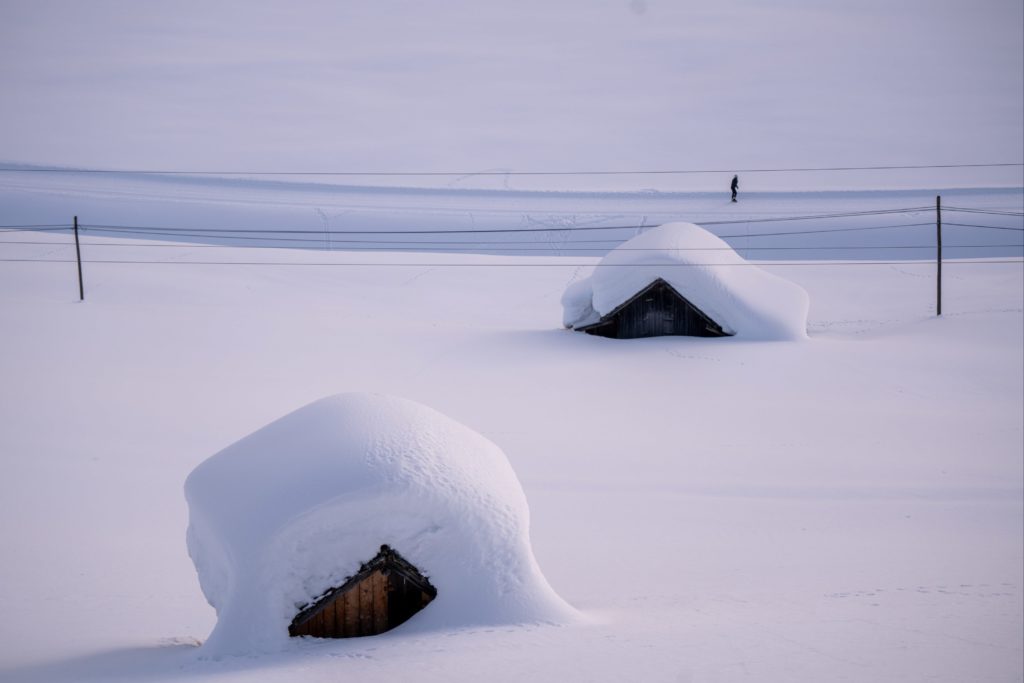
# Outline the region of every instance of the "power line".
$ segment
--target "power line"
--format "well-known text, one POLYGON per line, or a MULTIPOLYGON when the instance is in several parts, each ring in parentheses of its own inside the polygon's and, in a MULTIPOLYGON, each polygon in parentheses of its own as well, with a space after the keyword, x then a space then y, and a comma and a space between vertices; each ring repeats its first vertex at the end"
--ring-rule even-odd
POLYGON ((963 227, 979 228, 995 230, 1006 230, 1011 231, 1024 232, 1024 228, 1009 227, 971 224, 954 223, 953 222, 944 223, 944 225, 963 227))
MULTIPOLYGON (((83 263, 98 264, 166 265, 262 266, 337 267, 519 267, 527 268, 550 267, 570 268, 575 267, 619 268, 624 267, 650 267, 649 264, 548 263, 431 263, 415 262, 407 263, 385 262, 349 263, 325 262, 283 262, 167 261, 123 260, 83 260, 83 263)), ((931 263, 927 260, 880 261, 838 261, 771 261, 731 263, 678 263, 657 265, 671 267, 755 267, 780 266, 922 265, 931 263)), ((944 261, 944 264, 963 265, 981 265, 1005 263, 1024 263, 1024 259, 987 259, 977 261, 955 260, 944 261)), ((76 263, 74 259, 0 259, 1 262, 62 263, 76 263)))
MULTIPOLYGON (((224 240, 254 240, 258 241, 320 243, 325 239, 340 243, 361 242, 389 244, 389 240, 353 240, 333 239, 334 235, 385 235, 420 234, 424 235, 526 233, 558 233, 605 230, 641 230, 656 227, 651 225, 589 226, 531 228, 419 230, 322 230, 283 228, 256 229, 250 228, 178 228, 162 226, 135 226, 100 224, 82 224, 82 228, 124 234, 182 237, 213 237, 224 240), (283 234, 300 234, 316 236, 311 239, 274 237, 283 234), (244 233, 249 236, 240 236, 233 233, 244 233)), ((704 221, 701 225, 728 225, 860 217, 909 213, 931 210, 932 207, 908 207, 900 209, 890 209, 837 213, 716 221, 704 221)), ((723 239, 746 238, 847 232, 930 226, 933 222, 925 222, 875 226, 719 235, 723 239)), ((0 234, 13 232, 70 230, 69 226, 56 224, 37 224, 39 225, 0 226, 0 234)), ((1018 231, 1022 228, 956 223, 949 222, 949 226, 1018 231)), ((586 242, 616 242, 610 240, 589 240, 586 242)), ((463 241, 451 241, 447 244, 467 244, 463 241)), ((441 244, 445 242, 433 241, 428 244, 441 244)))
MULTIPOLYGON (((82 228, 106 231, 168 231, 186 230, 191 233, 292 234, 323 235, 383 235, 406 234, 487 234, 510 233, 568 232, 652 229, 656 225, 577 226, 526 228, 453 229, 356 230, 337 230, 282 228, 176 228, 169 226, 148 226, 81 223, 82 228)), ((805 220, 862 217, 931 211, 932 207, 909 207, 900 209, 884 209, 854 212, 836 213, 718 221, 703 221, 700 225, 730 225, 755 223, 801 221, 805 220)), ((876 229, 872 227, 858 229, 876 229)))
MULTIPOLYGON (((186 229, 120 226, 91 224, 82 227, 124 235, 214 238, 224 240, 251 240, 263 242, 284 243, 296 242, 321 244, 329 237, 332 244, 360 243, 383 245, 397 244, 390 240, 355 240, 333 239, 333 235, 460 234, 528 233, 592 230, 627 230, 648 229, 656 226, 597 226, 578 228, 526 228, 475 230, 329 231, 283 229, 260 230, 256 229, 205 228, 186 229), (281 234, 301 234, 316 235, 316 238, 274 237, 281 234), (244 232, 248 235, 220 234, 224 232, 244 232)), ((722 239, 731 239, 853 232, 931 226, 933 222, 920 222, 875 226, 870 226, 718 235, 722 239)), ((481 245, 485 247, 496 244, 517 245, 546 244, 551 242, 524 241, 497 242, 435 241, 416 242, 402 241, 396 243, 418 246, 437 245, 481 245)), ((947 226, 1016 231, 1024 231, 1020 228, 947 222, 947 226)), ((565 244, 594 243, 621 243, 621 240, 574 240, 565 244)), ((773 221, 798 220, 802 217, 769 219, 773 221)), ((724 221, 717 224, 745 223, 754 221, 724 221)), ((2 232, 22 232, 22 230, 8 230, 2 232)), ((832 214, 820 217, 836 217, 832 214)))
MULTIPOLYGON (((241 233, 253 235, 284 234, 305 234, 318 236, 339 235, 445 234, 478 234, 585 231, 606 230, 632 230, 649 229, 657 226, 645 224, 605 226, 566 226, 531 228, 480 229, 397 230, 336 230, 281 228, 218 228, 97 224, 81 224, 81 228, 115 232, 135 232, 139 234, 151 234, 197 236, 201 233, 241 233)), ((709 221, 701 221, 701 225, 737 225, 741 224, 848 218, 921 212, 933 210, 930 206, 895 208, 849 212, 709 221)), ((54 224, 0 226, 0 232, 13 232, 31 230, 70 230, 67 225, 54 224)), ((862 228, 848 228, 835 230, 881 229, 890 226, 869 226, 862 228)), ((910 223, 895 227, 913 227, 932 223, 910 223)), ((790 234, 806 234, 810 232, 829 232, 834 230, 794 232, 790 234)), ((777 233, 759 233, 767 235, 777 233)))
MULTIPOLYGON (((423 240, 345 239, 332 237, 329 241, 330 245, 347 244, 399 245, 408 245, 420 247, 445 245, 466 246, 480 245, 484 246, 505 245, 556 245, 550 240, 423 240)), ((720 235, 720 239, 727 239, 783 235, 824 233, 929 226, 934 224, 930 222, 851 228, 840 228, 824 230, 796 231, 724 235, 720 235)), ((217 240, 243 240, 286 245, 279 248, 289 248, 287 245, 292 243, 311 244, 326 244, 326 237, 312 238, 226 235, 214 235, 217 240)), ((210 238, 208 234, 193 233, 180 230, 110 230, 120 236, 136 235, 210 238)), ((623 243, 624 238, 590 239, 574 239, 562 243, 575 245, 588 244, 615 245, 623 243)), ((192 243, 185 243, 191 246, 230 247, 234 245, 203 245, 192 243)), ((254 235, 259 235, 263 231, 253 230, 254 235)), ((341 231, 331 234, 346 234, 341 231)), ((265 235, 275 234, 272 230, 265 235)), ((237 245, 244 248, 248 245, 237 245)))
POLYGON ((107 232, 126 234, 175 235, 209 237, 224 239, 232 238, 237 233, 248 235, 248 239, 283 239, 294 240, 298 238, 274 238, 273 235, 294 234, 320 236, 320 239, 306 241, 322 242, 327 236, 342 235, 405 235, 494 234, 537 233, 577 231, 606 230, 628 230, 650 228, 656 226, 600 226, 573 228, 517 228, 495 229, 379 230, 323 230, 280 228, 256 229, 222 228, 180 228, 153 226, 125 226, 85 224, 83 228, 107 232))
POLYGON ((70 230, 72 225, 63 225, 55 223, 49 223, 45 225, 0 225, 0 232, 27 232, 31 230, 37 230, 41 231, 48 230, 70 230))
MULTIPOLYGON (((265 236, 260 236, 264 231, 254 230, 248 235, 234 235, 216 234, 213 230, 202 233, 187 232, 174 230, 160 230, 117 228, 99 228, 99 230, 113 232, 119 235, 141 235, 167 237, 193 237, 223 240, 244 240, 282 243, 287 242, 297 242, 323 244, 329 235, 344 235, 435 234, 460 233, 460 231, 397 231, 385 232, 363 231, 331 231, 327 232, 305 231, 289 231, 277 230, 265 231, 265 236), (284 238, 271 236, 277 234, 292 234, 294 232, 324 236, 316 239, 304 238, 284 238)), ((930 222, 874 226, 809 230, 785 231, 719 235, 721 239, 755 238, 812 234, 825 234, 929 226, 935 225, 930 222)), ((334 244, 352 243, 395 244, 389 240, 342 240, 331 237, 330 242, 334 244)), ((419 242, 400 241, 399 244, 488 244, 485 242, 419 242)), ((574 244, 588 242, 622 243, 623 240, 604 240, 592 241, 573 240, 565 244, 574 244)), ((503 242, 507 244, 550 244, 550 242, 525 241, 519 242, 503 242)), ((546 230, 525 229, 510 232, 545 232, 546 230)), ((639 229, 640 225, 634 228, 605 226, 616 230, 639 229)))
POLYGON ((915 223, 875 226, 868 226, 844 228, 823 229, 796 231, 785 231, 765 233, 740 234, 724 235, 718 236, 722 239, 751 238, 810 234, 816 234, 854 232, 912 227, 933 226, 934 222, 926 222, 922 223, 915 223))
POLYGON ((983 214, 1008 216, 1015 217, 1024 217, 1024 212, 1008 211, 1004 211, 989 209, 963 208, 948 206, 943 206, 942 209, 946 211, 983 214))
MULTIPOLYGON (((563 242, 554 242, 550 240, 497 240, 493 241, 467 240, 429 240, 421 241, 399 240, 331 239, 329 244, 323 239, 297 238, 268 238, 244 236, 216 236, 220 240, 259 240, 259 244, 206 244, 187 242, 156 244, 146 241, 123 243, 127 246, 189 248, 292 248, 291 243, 313 244, 330 246, 354 244, 361 245, 376 245, 364 248, 373 251, 377 246, 415 248, 432 248, 449 246, 483 248, 541 245, 553 249, 589 244, 603 246, 587 247, 593 250, 613 247, 623 243, 622 239, 574 240, 563 242)), ((187 236, 206 237, 179 232, 140 233, 122 232, 118 236, 129 236, 133 234, 187 236)), ((720 237, 724 239, 794 234, 788 233, 760 233, 748 235, 726 235, 720 237)), ((932 223, 920 224, 904 224, 893 226, 874 226, 875 229, 928 225, 932 223)), ((55 242, 19 242, 25 244, 60 245, 55 242)), ((113 243, 89 241, 90 246, 107 246, 113 243)), ((9 240, 0 243, 15 244, 19 241, 9 240)), ((805 231, 796 234, 814 233, 820 231, 805 231)), ((759 247, 740 247, 747 250, 759 247)), ((839 229, 823 232, 838 232, 839 229)), ((778 247, 783 249, 792 247, 778 247)))
POLYGON ((739 219, 723 221, 703 221, 700 225, 720 225, 754 223, 771 222, 784 222, 789 221, 857 217, 911 213, 926 211, 932 211, 935 207, 925 206, 923 207, 912 207, 897 209, 889 209, 869 210, 854 212, 823 214, 814 214, 772 218, 739 219))
MULTIPOLYGON (((223 240, 244 240, 280 244, 294 243, 313 244, 324 244, 328 236, 360 234, 369 235, 384 234, 429 234, 428 231, 394 231, 388 232, 360 231, 329 231, 249 230, 250 235, 216 234, 218 229, 206 229, 202 234, 187 230, 148 228, 130 228, 126 226, 87 226, 105 232, 113 232, 121 236, 139 235, 165 237, 192 237, 223 240), (295 232, 321 236, 316 238, 273 237, 278 234, 291 234, 295 232)), ((338 239, 331 237, 329 244, 339 244, 410 245, 420 247, 432 245, 451 245, 462 246, 479 245, 486 247, 496 245, 525 245, 538 244, 555 246, 551 242, 531 240, 486 242, 480 241, 433 241, 355 240, 338 239)), ((738 239, 811 234, 824 234, 931 226, 930 222, 874 226, 735 234, 720 235, 720 239, 738 239)), ((574 240, 564 242, 565 245, 592 244, 622 244, 622 239, 589 240, 574 240)), ((600 226, 612 229, 639 229, 650 226, 621 227, 617 226, 600 226)), ((546 229, 525 229, 524 232, 546 232, 546 229)), ((458 231, 437 231, 430 234, 445 234, 458 231)), ((206 245, 211 246, 228 246, 224 245, 206 245)))
POLYGON ((365 177, 450 177, 473 176, 611 176, 638 175, 666 175, 742 173, 830 172, 980 168, 1024 167, 1024 163, 975 163, 969 164, 935 164, 772 168, 647 170, 608 170, 498 171, 492 170, 476 171, 223 171, 166 169, 162 170, 140 169, 59 168, 55 167, 25 168, 0 168, 0 172, 29 173, 81 173, 104 174, 171 175, 273 176, 342 176, 365 177))
MULTIPOLYGON (((916 245, 842 245, 838 246, 722 247, 639 248, 633 247, 616 247, 615 251, 660 252, 723 251, 804 251, 934 249, 936 244, 916 245)), ((443 251, 456 253, 533 251, 540 252, 584 252, 603 251, 597 247, 569 247, 549 244, 541 247, 529 246, 539 242, 523 242, 524 246, 466 246, 459 248, 444 247, 443 251)), ((119 247, 197 249, 209 248, 218 249, 275 249, 288 248, 271 245, 245 245, 240 247, 235 245, 146 243, 121 243, 85 242, 84 245, 93 248, 119 247)), ((403 246, 367 246, 317 250, 315 251, 356 252, 394 251, 403 252, 427 252, 435 250, 418 243, 408 243, 403 246)), ((946 249, 993 248, 1024 248, 1024 244, 945 244, 946 249)), ((37 241, 0 241, 0 245, 71 246, 71 244, 37 241)))

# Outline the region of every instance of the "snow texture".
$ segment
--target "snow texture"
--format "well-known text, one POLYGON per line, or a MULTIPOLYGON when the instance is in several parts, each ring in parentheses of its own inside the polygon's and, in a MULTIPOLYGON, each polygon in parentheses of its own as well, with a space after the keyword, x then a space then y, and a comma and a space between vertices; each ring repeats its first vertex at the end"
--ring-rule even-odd
POLYGON ((426 574, 438 591, 437 599, 400 628, 426 629, 481 624, 567 621, 575 612, 552 591, 534 559, 529 540, 528 502, 504 453, 487 439, 432 409, 407 400, 371 394, 343 394, 318 400, 268 425, 204 461, 188 477, 185 488, 191 516, 186 540, 205 596, 217 612, 218 621, 203 649, 212 655, 281 650, 288 641, 287 627, 299 609, 358 571, 360 564, 372 558, 382 544, 389 544, 426 574))
MULTIPOLYGON (((315 184, 140 178, 56 176, 44 182, 10 174, 0 181, 6 223, 64 223, 75 214, 115 225, 175 225, 201 245, 82 233, 86 302, 78 302, 74 240, 64 231, 7 234, 3 258, 59 260, 0 263, 0 454, 0 544, 1 680, 22 683, 373 683, 386 681, 515 683, 657 681, 1023 681, 1024 677, 1024 458, 1024 268, 1009 232, 943 224, 944 262, 943 316, 935 316, 934 247, 896 251, 892 246, 929 244, 935 226, 848 230, 929 219, 883 212, 935 202, 936 187, 909 192, 745 194, 739 204, 700 194, 517 195, 316 190, 315 184), (181 484, 202 459, 323 395, 354 390, 415 397, 500 442, 530 502, 530 544, 552 587, 584 615, 570 626, 475 626, 421 630, 449 608, 450 589, 409 622, 381 636, 340 640, 292 639, 281 653, 212 658, 203 642, 218 620, 199 588, 182 538, 187 512, 181 484), (599 261, 581 253, 593 233, 565 231, 565 257, 510 252, 501 236, 492 255, 278 249, 273 228, 323 229, 314 206, 330 217, 357 206, 329 228, 499 228, 603 216, 608 224, 665 223, 682 214, 692 221, 752 220, 721 227, 739 254, 805 288, 812 301, 806 343, 659 337, 628 345, 559 330, 560 295, 599 261), (268 231, 258 253, 189 228, 237 225, 268 231), (859 212, 822 222, 758 223, 752 218, 859 212), (255 261, 281 265, 213 267, 189 260, 255 261), (836 232, 758 237, 808 227, 836 232), (887 263, 907 251, 914 263, 887 263), (846 268, 845 259, 880 263, 846 268)), ((987 211, 984 224, 1020 229, 1024 189, 941 190, 943 204, 987 211)), ((222 496, 249 500, 244 470, 222 496)), ((433 580, 448 580, 446 570, 417 557, 433 580)), ((294 457, 299 434, 281 456, 294 457)))
POLYGON ((562 296, 563 324, 570 328, 579 328, 595 322, 615 309, 658 278, 662 279, 722 327, 725 332, 749 339, 786 340, 806 338, 809 297, 802 288, 746 261, 723 240, 695 224, 683 222, 672 222, 651 229, 625 242, 602 259, 590 277, 570 285, 562 296))

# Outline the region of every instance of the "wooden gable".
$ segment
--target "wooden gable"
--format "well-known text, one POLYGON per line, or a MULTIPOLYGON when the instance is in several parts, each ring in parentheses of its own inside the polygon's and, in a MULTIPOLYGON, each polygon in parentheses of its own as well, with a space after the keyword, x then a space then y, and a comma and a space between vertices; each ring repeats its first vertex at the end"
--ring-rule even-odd
POLYGON ((729 336, 722 327, 689 301, 664 280, 659 278, 596 322, 578 329, 589 334, 622 339, 672 335, 707 337, 729 336))
POLYGON ((342 638, 375 635, 390 630, 403 623, 433 600, 437 593, 426 577, 415 567, 387 545, 382 545, 378 555, 362 565, 359 571, 340 586, 327 591, 313 603, 301 609, 289 627, 290 636, 309 636, 325 638, 342 638))

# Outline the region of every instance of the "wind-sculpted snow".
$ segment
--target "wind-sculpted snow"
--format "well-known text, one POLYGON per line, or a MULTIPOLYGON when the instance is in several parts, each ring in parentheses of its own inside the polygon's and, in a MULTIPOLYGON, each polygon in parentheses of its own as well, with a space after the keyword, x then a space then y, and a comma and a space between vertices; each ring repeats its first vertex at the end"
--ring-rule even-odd
POLYGON ((287 643, 288 625, 298 609, 355 573, 384 544, 389 544, 426 574, 438 591, 437 599, 402 628, 433 628, 483 624, 566 621, 574 611, 552 591, 535 561, 529 541, 529 515, 525 495, 503 452, 490 441, 438 412, 411 401, 378 395, 344 394, 319 400, 278 420, 207 459, 189 475, 185 488, 190 514, 187 542, 205 597, 217 611, 218 621, 204 648, 212 654, 278 650, 287 643))
POLYGON ((722 326, 727 333, 751 339, 784 340, 805 338, 809 305, 808 295, 802 288, 746 261, 722 239, 692 223, 672 222, 649 230, 627 241, 612 251, 598 263, 590 277, 570 285, 563 296, 563 322, 566 327, 579 327, 593 322, 606 315, 657 279, 663 279, 699 309, 722 326))

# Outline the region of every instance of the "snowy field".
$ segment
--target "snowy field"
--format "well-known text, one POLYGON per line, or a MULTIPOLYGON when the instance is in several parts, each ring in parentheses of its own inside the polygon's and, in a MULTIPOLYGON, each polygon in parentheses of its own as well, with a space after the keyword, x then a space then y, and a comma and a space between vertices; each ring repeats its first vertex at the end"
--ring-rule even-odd
MULTIPOLYGON (((338 2, 334 0, 0 1, 0 512, 0 682, 653 681, 672 683, 1022 681, 1024 675, 1024 30, 1020 0, 905 0, 898 2, 579 0, 338 2), (584 324, 612 300, 652 244, 675 270, 721 258, 739 273, 689 279, 712 304, 732 291, 790 312, 787 341, 753 341, 741 316, 735 337, 612 340, 563 329, 562 295, 569 287, 584 324), (283 638, 289 610, 357 561, 349 510, 370 530, 392 529, 440 592, 424 612, 385 635, 331 642, 283 638), (330 458, 332 445, 367 435, 334 431, 366 406, 410 406, 394 398, 331 399, 293 419, 295 456, 312 471, 248 470, 250 450, 225 448, 324 396, 363 391, 414 400, 452 418, 406 440, 433 474, 362 506, 363 485, 402 480, 403 468, 365 471, 330 458), (249 529, 244 511, 328 539, 267 563, 247 561, 283 539, 221 532, 224 518, 249 529), (943 310, 936 317, 936 196, 942 196, 943 310), (663 241, 647 229, 674 221, 699 224, 684 241, 663 241), (86 301, 80 304, 70 223, 80 221, 86 301), (302 562, 342 556, 338 565, 310 578, 302 562), (287 490, 269 504, 238 479, 287 490), (608 262, 628 276, 595 275, 600 258, 629 240, 608 262), (424 481, 451 484, 438 503, 424 481), (483 461, 505 475, 476 477, 483 461), (748 268, 740 257, 799 287, 748 268), (738 172, 739 203, 726 191, 738 172)), ((406 423, 394 416, 368 423, 392 437, 406 423)), ((359 462, 405 462, 386 448, 359 462)))
MULTIPOLYGON (((526 255, 599 256, 644 228, 676 220, 692 221, 715 231, 747 258, 760 260, 857 259, 889 260, 934 259, 936 196, 942 195, 945 257, 1021 257, 1019 234, 1004 228, 1021 228, 1019 213, 1024 202, 1021 169, 1007 169, 1005 184, 991 188, 961 188, 944 184, 918 186, 948 189, 769 191, 771 174, 744 175, 739 203, 729 202, 729 175, 720 175, 718 192, 698 191, 699 182, 676 178, 673 191, 652 189, 613 192, 572 190, 544 191, 517 189, 523 178, 420 179, 421 187, 346 185, 343 178, 278 178, 33 172, 40 167, 6 164, 24 171, 0 171, 0 204, 4 225, 49 224, 68 226, 78 215, 85 236, 138 237, 217 245, 335 250, 477 252, 526 255)), ((122 259, 117 243, 99 241, 90 246, 90 259, 122 259)), ((152 248, 147 258, 179 258, 182 251, 152 248)), ((7 245, 4 256, 17 259, 33 252, 7 245)), ((4 237, 10 242, 30 239, 16 234, 4 237)), ((202 260, 217 260, 217 252, 206 252, 202 260)))
MULTIPOLYGON (((3 233, 0 248, 0 458, 0 614, 0 681, 382 681, 395 679, 537 681, 1019 681, 1024 674, 1024 528, 1024 316, 1024 268, 1020 248, 996 247, 982 261, 945 263, 943 317, 934 317, 935 266, 886 251, 857 254, 881 262, 858 266, 838 252, 807 250, 811 265, 796 263, 797 250, 765 268, 802 286, 810 294, 809 340, 788 343, 672 337, 619 342, 563 330, 559 300, 568 284, 586 276, 600 253, 561 251, 576 233, 544 252, 438 253, 320 250, 224 247, 204 232, 183 247, 182 236, 86 232, 86 260, 85 272, 86 302, 80 304, 68 232, 3 233), (392 394, 427 404, 486 436, 505 452, 527 496, 535 558, 554 590, 581 614, 577 623, 433 629, 400 628, 382 636, 346 641, 296 641, 283 653, 209 659, 199 649, 216 622, 185 549, 184 477, 205 458, 273 420, 321 397, 351 390, 392 394)), ((688 207, 659 196, 577 197, 513 197, 471 196, 430 216, 423 205, 453 196, 367 193, 379 203, 362 225, 437 227, 459 213, 467 225, 517 226, 575 216, 598 216, 587 225, 732 218, 757 218, 928 206, 936 193, 760 196, 730 207, 718 196, 688 207)), ((226 191, 197 183, 199 196, 165 203, 144 178, 114 187, 20 189, 7 177, 0 191, 5 222, 67 223, 73 212, 94 224, 321 228, 333 213, 329 198, 267 201, 212 201, 226 191)), ((962 192, 951 205, 1021 212, 1020 189, 962 192)), ((863 230, 852 246, 931 245, 935 226, 893 237, 889 229, 863 230)), ((1020 232, 957 229, 950 244, 1018 244, 1020 232)), ((870 226, 860 217, 799 221, 801 230, 870 226)), ((933 210, 868 218, 876 225, 933 221, 933 210)), ((961 214, 954 222, 1013 226, 1011 218, 961 214)), ((841 244, 804 233, 785 246, 841 244)), ((340 219, 330 229, 358 229, 340 219)))

